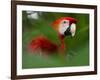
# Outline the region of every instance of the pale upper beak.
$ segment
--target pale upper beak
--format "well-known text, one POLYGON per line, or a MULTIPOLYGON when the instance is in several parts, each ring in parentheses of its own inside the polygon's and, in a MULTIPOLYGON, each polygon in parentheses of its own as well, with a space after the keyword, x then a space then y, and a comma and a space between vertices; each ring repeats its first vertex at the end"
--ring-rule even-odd
POLYGON ((72 23, 70 28, 71 36, 74 37, 76 32, 76 24, 74 23, 72 23))

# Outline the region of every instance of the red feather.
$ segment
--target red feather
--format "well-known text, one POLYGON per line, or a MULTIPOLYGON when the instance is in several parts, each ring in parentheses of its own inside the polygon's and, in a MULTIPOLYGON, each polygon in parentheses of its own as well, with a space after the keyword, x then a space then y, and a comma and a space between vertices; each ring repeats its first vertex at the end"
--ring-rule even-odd
POLYGON ((34 38, 29 45, 29 49, 33 52, 40 51, 48 53, 52 53, 58 51, 58 46, 47 39, 47 38, 43 36, 39 36, 35 38, 34 38))
POLYGON ((77 20, 71 17, 62 17, 54 21, 54 23, 52 23, 52 26, 56 27, 54 26, 57 24, 58 24, 63 20, 69 20, 71 25, 71 23, 76 23, 77 21, 77 20))

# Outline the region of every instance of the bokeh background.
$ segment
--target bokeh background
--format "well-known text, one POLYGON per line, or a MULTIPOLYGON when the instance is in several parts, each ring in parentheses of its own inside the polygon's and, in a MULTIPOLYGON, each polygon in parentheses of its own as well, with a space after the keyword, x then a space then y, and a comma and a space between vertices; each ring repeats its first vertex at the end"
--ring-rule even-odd
POLYGON ((50 12, 43 12, 27 11, 22 11, 22 43, 22 67, 23 69, 30 68, 39 68, 56 67, 66 67, 83 66, 88 66, 89 64, 89 14, 70 13, 66 13, 50 12), (77 29, 75 37, 71 38, 72 37, 66 37, 65 39, 65 43, 67 48, 65 54, 66 52, 66 61, 61 60, 57 52, 56 55, 52 55, 52 56, 46 58, 42 56, 36 55, 31 54, 28 50, 27 47, 28 45, 32 40, 35 37, 42 34, 43 35, 47 37, 48 39, 57 44, 61 44, 60 43, 58 36, 56 32, 51 26, 52 22, 56 21, 55 20, 60 18, 61 17, 72 17, 76 19, 77 19, 77 29))

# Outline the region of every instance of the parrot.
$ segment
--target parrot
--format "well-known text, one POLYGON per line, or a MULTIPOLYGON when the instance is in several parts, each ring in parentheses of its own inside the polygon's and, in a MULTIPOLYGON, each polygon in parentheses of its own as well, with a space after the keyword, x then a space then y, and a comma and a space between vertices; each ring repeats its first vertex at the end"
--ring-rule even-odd
POLYGON ((37 36, 30 41, 32 42, 29 42, 28 47, 29 50, 33 53, 37 53, 41 55, 48 55, 52 54, 56 52, 58 52, 62 54, 64 53, 66 47, 65 44, 64 40, 66 36, 69 36, 74 37, 76 32, 76 26, 77 20, 75 18, 69 17, 60 17, 60 18, 56 20, 52 23, 51 28, 52 28, 56 31, 58 35, 58 39, 60 40, 60 46, 54 43, 44 36, 42 35, 37 36))

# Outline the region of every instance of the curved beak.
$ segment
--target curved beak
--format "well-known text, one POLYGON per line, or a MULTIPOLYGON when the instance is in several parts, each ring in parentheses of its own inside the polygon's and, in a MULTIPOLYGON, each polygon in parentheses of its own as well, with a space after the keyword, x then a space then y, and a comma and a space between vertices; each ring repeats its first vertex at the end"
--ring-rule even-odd
POLYGON ((76 24, 74 23, 72 23, 70 28, 71 36, 74 37, 76 32, 76 24))

